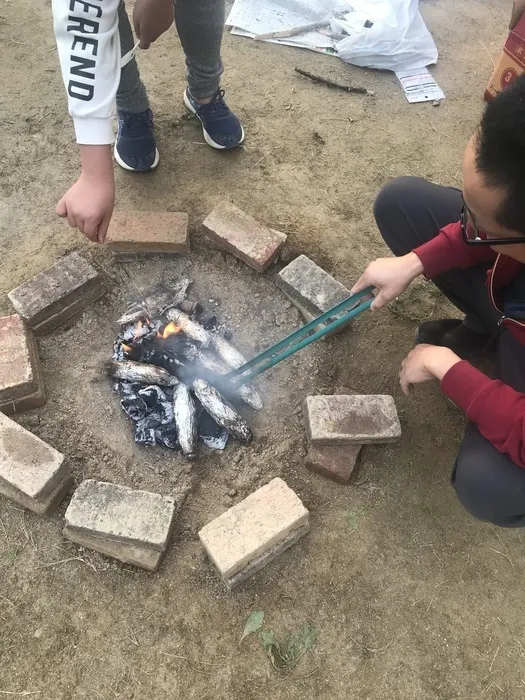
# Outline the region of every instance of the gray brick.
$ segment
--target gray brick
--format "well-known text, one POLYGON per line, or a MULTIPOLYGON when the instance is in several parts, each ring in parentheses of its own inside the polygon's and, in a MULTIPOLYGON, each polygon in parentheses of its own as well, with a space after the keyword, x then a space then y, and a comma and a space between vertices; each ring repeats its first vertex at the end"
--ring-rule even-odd
POLYGON ((277 274, 277 284, 290 300, 304 315, 309 314, 315 318, 350 296, 349 290, 306 256, 300 255, 277 274))
POLYGON ((43 497, 38 499, 31 498, 4 482, 0 482, 0 494, 6 497, 21 506, 33 512, 38 515, 44 516, 52 513, 64 498, 73 483, 73 478, 68 474, 50 493, 43 497))
POLYGON ((202 224, 207 235, 215 244, 231 253, 259 272, 266 270, 272 262, 276 260, 287 237, 282 233, 269 228, 261 224, 252 217, 228 202, 221 202, 208 216, 202 224))
POLYGON ((76 491, 65 514, 66 524, 69 532, 76 531, 82 535, 99 537, 148 548, 161 552, 166 549, 175 514, 175 505, 173 499, 153 493, 105 482, 100 482, 88 479, 81 483, 76 491))
MULTIPOLYGON (((43 328, 54 316, 57 326, 64 321, 64 315, 73 304, 77 304, 73 313, 79 312, 80 308, 86 305, 103 294, 105 290, 100 276, 96 270, 77 253, 72 253, 10 292, 8 296, 15 309, 31 328, 43 328)), ((52 328, 46 328, 47 333, 52 328)))
POLYGON ((152 549, 92 535, 77 531, 66 526, 63 530, 63 535, 69 540, 82 547, 87 548, 119 560, 124 563, 133 565, 147 570, 154 571, 158 569, 163 553, 152 549))
POLYGON ((305 534, 308 528, 308 512, 297 495, 290 489, 282 479, 276 478, 202 528, 199 533, 200 539, 207 552, 226 584, 258 560, 270 561, 264 557, 287 541, 296 541, 293 536, 298 533, 305 534))
POLYGON ((330 396, 320 395, 307 397, 304 407, 304 413, 308 437, 313 445, 332 444, 351 444, 386 443, 393 442, 401 436, 401 429, 393 397, 384 395, 338 395, 330 396))
POLYGON ((68 475, 63 455, 34 435, 4 415, 0 413, 0 483, 18 491, 25 496, 31 499, 42 499, 53 491, 68 475))

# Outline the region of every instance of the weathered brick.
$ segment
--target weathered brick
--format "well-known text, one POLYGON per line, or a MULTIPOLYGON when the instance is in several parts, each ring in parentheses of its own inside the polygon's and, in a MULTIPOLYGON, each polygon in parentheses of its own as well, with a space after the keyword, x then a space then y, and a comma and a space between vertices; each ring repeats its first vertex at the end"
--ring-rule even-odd
POLYGON ((291 301, 301 312, 310 314, 315 318, 351 296, 349 290, 306 256, 300 255, 277 274, 277 284, 291 301))
POLYGON ((63 530, 63 535, 69 540, 84 548, 91 549, 105 555, 115 558, 124 563, 133 565, 148 570, 153 571, 157 570, 162 559, 163 553, 152 549, 92 535, 77 531, 66 526, 63 530))
POLYGON ((45 404, 45 395, 36 342, 32 333, 25 325, 18 314, 0 318, 0 411, 11 413, 24 408, 24 404, 29 404, 31 408, 45 404))
POLYGON ((226 584, 230 588, 267 563, 308 531, 308 512, 297 495, 290 489, 282 479, 276 478, 199 530, 199 537, 209 556, 214 563, 226 584))
POLYGON ((115 484, 88 479, 82 482, 76 491, 65 514, 67 530, 71 532, 75 531, 84 536, 89 537, 93 536, 140 546, 160 552, 166 549, 175 514, 175 505, 173 499, 154 493, 133 489, 115 484))
POLYGON ((7 294, 15 309, 31 328, 35 329, 41 334, 48 332, 70 318, 105 292, 101 277, 93 267, 77 253, 72 253, 7 294))
POLYGON ((22 427, 4 415, 0 413, 0 483, 17 490, 22 494, 31 499, 43 499, 48 495, 69 476, 62 454, 22 427))
POLYGON ((63 499, 73 483, 73 478, 68 474, 55 488, 50 494, 38 499, 33 499, 5 483, 0 482, 0 493, 9 499, 23 507, 39 515, 47 515, 53 512, 63 499))
POLYGON ((307 397, 304 406, 304 413, 308 437, 313 445, 357 443, 361 444, 394 442, 402 433, 393 397, 384 395, 344 395, 330 396, 320 395, 307 397))
POLYGON ((306 466, 312 471, 336 482, 341 483, 348 483, 356 466, 362 445, 357 444, 355 445, 334 445, 310 446, 305 461, 306 466))
POLYGON ((188 225, 189 218, 187 213, 179 212, 155 212, 137 212, 115 213, 112 218, 106 241, 109 248, 120 253, 185 253, 189 251, 188 225))
POLYGON ((230 252, 257 271, 262 272, 267 269, 270 264, 275 261, 287 237, 282 233, 269 228, 259 223, 252 217, 228 202, 222 202, 208 215, 203 224, 204 229, 210 239, 220 247, 230 252))

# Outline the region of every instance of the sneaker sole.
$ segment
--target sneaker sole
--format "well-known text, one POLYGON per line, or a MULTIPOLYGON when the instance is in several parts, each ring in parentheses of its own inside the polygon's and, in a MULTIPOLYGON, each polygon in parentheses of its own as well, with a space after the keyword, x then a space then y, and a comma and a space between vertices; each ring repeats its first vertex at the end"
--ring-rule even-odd
MULTIPOLYGON (((231 150, 243 144, 245 137, 244 129, 241 124, 241 138, 239 143, 232 147, 228 148, 215 142, 206 130, 203 125, 201 120, 204 139, 208 145, 217 150, 231 150)), ((183 95, 184 103, 187 108, 193 115, 198 117, 197 112, 193 106, 187 95, 187 91, 185 90, 183 95)))
POLYGON ((148 172, 156 168, 158 164, 160 159, 160 154, 157 148, 155 154, 155 159, 151 167, 146 170, 138 170, 127 165, 121 158, 118 153, 116 146, 114 148, 114 158, 118 165, 127 171, 132 172, 148 172))

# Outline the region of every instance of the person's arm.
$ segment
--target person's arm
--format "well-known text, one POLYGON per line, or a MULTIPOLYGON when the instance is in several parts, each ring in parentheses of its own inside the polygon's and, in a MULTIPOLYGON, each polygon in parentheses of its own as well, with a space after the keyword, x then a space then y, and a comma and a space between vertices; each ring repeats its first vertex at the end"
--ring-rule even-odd
POLYGON ((437 236, 426 243, 414 249, 414 253, 418 256, 423 266, 425 275, 429 280, 451 269, 464 269, 484 262, 488 262, 496 258, 496 253, 488 246, 469 246, 464 242, 461 232, 461 226, 459 222, 443 227, 437 236))
POLYGON ((422 344, 416 346, 402 363, 400 375, 400 383, 404 393, 408 394, 414 385, 434 379, 440 380, 442 392, 464 411, 468 420, 477 425, 480 432, 498 451, 506 455, 518 466, 525 467, 525 395, 498 380, 493 380, 461 358, 448 348, 422 344))
POLYGON ((118 30, 118 14, 119 0, 52 0, 54 27, 63 79, 68 97, 69 111, 73 119, 78 144, 94 145, 109 144, 113 143, 112 119, 115 113, 116 94, 120 78, 120 44, 118 30))
POLYGON ((77 141, 79 145, 82 171, 78 180, 59 201, 56 208, 57 215, 68 220, 70 226, 78 229, 92 241, 104 243, 114 205, 115 189, 111 148, 113 137, 112 118, 115 112, 116 94, 120 78, 120 44, 118 30, 118 14, 119 0, 52 0, 55 33, 63 78, 68 97, 69 111, 73 118, 77 141))
POLYGON ((499 451, 505 454, 517 465, 525 468, 525 395, 499 380, 493 380, 467 362, 461 361, 453 366, 444 376, 441 385, 442 391, 457 405, 464 410, 469 421, 477 425, 482 435, 499 451))

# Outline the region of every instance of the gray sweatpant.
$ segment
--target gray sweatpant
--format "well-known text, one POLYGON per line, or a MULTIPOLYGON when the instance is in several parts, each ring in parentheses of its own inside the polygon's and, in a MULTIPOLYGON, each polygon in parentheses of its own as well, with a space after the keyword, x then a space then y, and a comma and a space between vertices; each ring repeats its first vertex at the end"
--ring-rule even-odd
MULTIPOLYGON (((196 100, 210 98, 218 91, 223 70, 220 53, 225 19, 225 0, 174 0, 176 26, 186 58, 187 76, 189 91, 196 100)), ((140 76, 136 60, 132 59, 126 66, 122 68, 120 83, 117 93, 117 106, 120 110, 137 113, 146 110, 149 105, 146 90, 140 76)), ((133 48, 135 41, 123 0, 121 0, 119 8, 119 31, 122 56, 133 48)))
MULTIPOLYGON (((461 503, 474 517, 505 527, 525 527, 525 470, 512 462, 510 458, 500 452, 482 435, 474 424, 468 424, 452 473, 451 481, 461 503)), ((397 256, 404 255, 437 235, 440 229, 448 224, 458 221, 463 203, 460 190, 434 184, 419 178, 407 177, 395 179, 385 186, 377 198, 374 211, 379 230, 390 249, 397 256)), ((488 264, 460 270, 451 270, 437 277, 433 281, 452 303, 466 315, 466 325, 473 330, 496 334, 500 317, 490 302, 485 284, 488 264)), ((496 377, 519 392, 525 392, 525 347, 505 328, 498 337, 496 377)))

